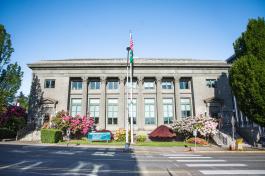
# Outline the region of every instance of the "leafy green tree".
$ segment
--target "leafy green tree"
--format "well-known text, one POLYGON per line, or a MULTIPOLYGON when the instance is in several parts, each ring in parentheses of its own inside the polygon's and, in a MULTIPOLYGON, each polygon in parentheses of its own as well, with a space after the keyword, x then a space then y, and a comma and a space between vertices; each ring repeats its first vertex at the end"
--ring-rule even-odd
POLYGON ((18 94, 20 95, 17 97, 17 101, 20 105, 22 107, 26 109, 27 111, 28 107, 28 101, 29 103, 28 97, 24 95, 22 91, 18 94))
POLYGON ((257 19, 250 19, 247 26, 247 30, 236 40, 234 44, 235 56, 236 60, 233 64, 230 70, 230 84, 232 88, 234 95, 236 96, 238 105, 241 110, 248 118, 264 127, 265 125, 265 23, 264 18, 259 18, 257 19))
POLYGON ((249 55, 253 55, 259 59, 260 60, 265 60, 265 23, 264 18, 259 18, 257 19, 250 19, 248 24, 247 26, 247 30, 244 32, 242 34, 235 42, 233 45, 234 45, 234 49, 236 58, 240 58, 242 56, 249 55))
POLYGON ((22 73, 21 68, 17 63, 10 63, 10 59, 11 55, 14 51, 12 47, 10 36, 6 31, 3 25, 0 24, 0 112, 5 108, 3 107, 7 106, 8 102, 11 102, 15 96, 15 95, 21 84, 21 80, 23 75, 23 71, 22 73))

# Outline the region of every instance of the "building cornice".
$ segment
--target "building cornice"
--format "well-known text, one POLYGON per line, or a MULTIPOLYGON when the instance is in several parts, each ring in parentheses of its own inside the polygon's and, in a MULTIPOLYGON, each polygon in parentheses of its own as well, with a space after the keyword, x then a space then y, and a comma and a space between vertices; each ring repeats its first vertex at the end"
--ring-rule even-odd
MULTIPOLYGON (((120 59, 115 58, 111 59, 77 59, 55 60, 47 60, 39 61, 34 63, 28 64, 28 67, 32 69, 51 68, 81 68, 102 67, 126 67, 127 63, 127 59, 120 59)), ((216 60, 206 60, 184 59, 167 59, 169 58, 161 59, 156 59, 152 58, 146 59, 141 59, 135 58, 134 61, 134 66, 137 67, 203 67, 224 68, 228 68, 231 66, 226 61, 216 60)))

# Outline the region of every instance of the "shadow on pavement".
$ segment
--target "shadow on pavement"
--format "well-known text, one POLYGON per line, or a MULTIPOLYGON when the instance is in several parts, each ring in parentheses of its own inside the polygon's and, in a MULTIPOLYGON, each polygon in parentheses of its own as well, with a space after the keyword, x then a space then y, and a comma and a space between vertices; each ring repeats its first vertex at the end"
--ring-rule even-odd
POLYGON ((135 156, 133 152, 126 152, 119 148, 99 148, 77 147, 55 147, 39 146, 17 145, 0 145, 0 175, 63 175, 86 175, 90 176, 121 175, 132 175, 136 176, 140 175, 135 156))

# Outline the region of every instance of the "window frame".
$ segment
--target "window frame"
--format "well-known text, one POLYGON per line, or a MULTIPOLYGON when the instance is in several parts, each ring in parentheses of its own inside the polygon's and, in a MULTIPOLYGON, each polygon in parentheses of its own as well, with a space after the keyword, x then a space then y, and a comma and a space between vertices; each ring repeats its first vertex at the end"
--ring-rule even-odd
POLYGON ((119 111, 118 106, 118 99, 116 98, 109 98, 107 104, 107 124, 110 125, 117 125, 118 123, 118 113, 119 111), (117 102, 115 103, 111 102, 113 103, 109 102, 112 100, 116 100, 117 102), (111 118, 110 116, 111 113, 111 118), (115 110, 116 109, 118 110, 115 110), (117 116, 114 116, 115 115, 117 116))
POLYGON ((192 109, 191 98, 187 98, 183 97, 184 98, 180 98, 180 102, 181 112, 181 118, 184 118, 182 119, 192 116, 192 109), (182 103, 181 100, 189 100, 189 103, 182 103), (185 106, 185 110, 182 109, 183 106, 185 106), (187 109, 188 105, 190 110, 187 110, 188 108, 187 109), (187 113, 188 111, 189 113, 190 114, 187 113))
POLYGON ((173 98, 163 98, 163 116, 164 124, 172 124, 173 122, 174 115, 173 104, 173 98), (169 102, 165 102, 165 100, 171 100, 170 104, 169 102), (165 113, 165 106, 167 110, 165 113), (171 113, 170 111, 169 108, 170 110, 169 106, 170 108, 171 106, 171 113), (170 112, 171 114, 171 115, 170 117, 170 112), (165 115, 166 114, 168 115, 165 115), (168 123, 165 123, 166 122, 168 123))
POLYGON ((78 80, 75 80, 71 81, 71 90, 78 90, 82 90, 83 86, 83 82, 78 80), (76 83, 79 83, 75 86, 78 88, 74 89, 73 89, 73 85, 76 83), (80 85, 81 85, 81 86, 80 87, 80 85))
POLYGON ((95 124, 99 124, 100 109, 100 99, 98 98, 90 98, 89 101, 89 112, 91 116, 92 114, 92 118, 94 118, 95 124), (92 103, 91 100, 98 100, 98 102, 96 103, 92 103), (97 117, 95 114, 96 112, 98 115, 97 117), (91 107, 93 107, 93 110, 91 110, 91 107), (98 109, 98 111, 95 110, 98 109))
POLYGON ((155 107, 156 109, 155 104, 155 98, 145 98, 144 101, 144 113, 145 125, 155 125, 156 123, 156 113, 155 115, 156 110, 155 107), (152 100, 153 102, 154 103, 147 102, 148 100, 152 100), (153 111, 151 110, 152 108, 153 110, 153 111), (148 116, 145 115, 148 114, 148 116), (153 114, 153 116, 150 115, 153 114), (147 110, 148 108, 148 112, 147 110))
POLYGON ((55 88, 55 81, 57 80, 53 79, 45 79, 44 82, 44 88, 55 88), (47 84, 48 83, 50 84, 47 84))
POLYGON ((80 98, 71 98, 71 116, 75 117, 75 116, 80 115, 81 115, 82 111, 82 99, 80 98), (74 100, 80 100, 80 104, 78 103, 73 103, 74 100), (73 114, 73 106, 76 106, 74 115, 73 114), (77 107, 79 107, 76 105, 80 105, 80 111, 77 111, 77 107))
POLYGON ((89 81, 89 89, 92 90, 100 90, 101 86, 101 82, 98 80, 93 80, 89 81))
POLYGON ((144 83, 144 89, 147 90, 154 90, 155 88, 155 81, 153 80, 145 80, 144 83), (153 86, 150 86, 151 85, 153 86))
POLYGON ((189 90, 190 89, 190 85, 191 79, 187 78, 181 78, 179 81, 179 86, 180 90, 189 90))
POLYGON ((206 79, 206 86, 209 88, 216 88, 217 86, 217 79, 206 79))
POLYGON ((168 90, 173 89, 173 81, 171 80, 162 80, 161 84, 161 88, 164 89, 168 90))
POLYGON ((119 88, 119 81, 117 80, 111 80, 107 82, 107 89, 110 90, 118 90, 119 88), (113 87, 110 87, 111 86, 113 87))

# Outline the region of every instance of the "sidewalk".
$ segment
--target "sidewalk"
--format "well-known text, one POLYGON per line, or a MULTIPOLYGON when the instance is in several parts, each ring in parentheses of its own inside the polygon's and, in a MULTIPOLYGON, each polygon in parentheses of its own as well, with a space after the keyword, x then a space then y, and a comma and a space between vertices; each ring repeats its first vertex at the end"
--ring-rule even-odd
MULTIPOLYGON (((196 149, 194 152, 194 147, 190 148, 191 147, 181 147, 183 146, 175 147, 160 147, 140 146, 135 146, 133 145, 129 147, 133 152, 138 153, 144 153, 148 154, 155 153, 167 152, 171 153, 176 152, 186 152, 207 153, 225 153, 229 152, 234 153, 265 153, 265 150, 263 150, 252 148, 242 151, 230 151, 228 150, 214 145, 202 147, 196 147, 196 149)), ((68 146, 65 144, 44 144, 40 142, 30 141, 26 142, 16 141, 10 141, 6 142, 0 142, 0 145, 25 145, 36 146, 36 147, 40 146, 45 147, 60 147, 89 148, 93 149, 102 148, 114 148, 119 149, 123 151, 124 150, 124 146, 118 145, 92 145, 82 144, 78 145, 74 144, 69 144, 68 146)))

